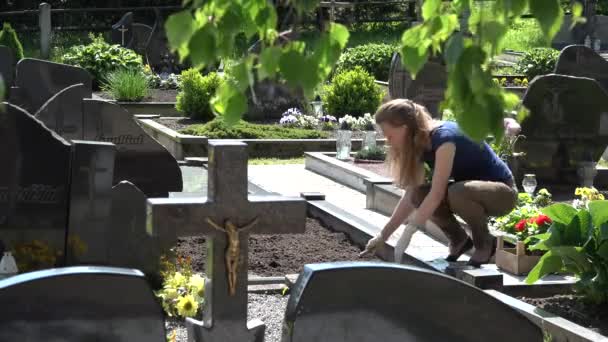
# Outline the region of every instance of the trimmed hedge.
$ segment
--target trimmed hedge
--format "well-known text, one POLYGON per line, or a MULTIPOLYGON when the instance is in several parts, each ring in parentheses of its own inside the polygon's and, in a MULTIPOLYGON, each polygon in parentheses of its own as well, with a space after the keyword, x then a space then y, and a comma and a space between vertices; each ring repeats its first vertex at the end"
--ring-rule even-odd
POLYGON ((222 118, 217 118, 212 121, 205 124, 196 125, 180 130, 181 134, 186 134, 200 136, 205 136, 211 139, 311 139, 326 138, 328 133, 315 130, 288 128, 277 125, 271 125, 253 124, 242 120, 238 123, 229 128, 225 123, 222 118))
POLYGON ((361 67, 369 73, 373 75, 376 80, 387 81, 388 79, 391 60, 393 53, 397 50, 396 46, 388 44, 380 44, 370 43, 351 48, 346 49, 337 62, 335 70, 335 74, 339 74, 345 71, 352 70, 357 66, 361 67))

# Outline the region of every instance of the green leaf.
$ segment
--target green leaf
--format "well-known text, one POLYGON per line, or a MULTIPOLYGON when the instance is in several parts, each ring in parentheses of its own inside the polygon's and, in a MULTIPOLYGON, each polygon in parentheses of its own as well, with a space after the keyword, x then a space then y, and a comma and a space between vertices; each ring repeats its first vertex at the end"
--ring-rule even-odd
POLYGON ((577 214, 572 220, 566 227, 564 234, 562 243, 567 245, 574 246, 582 246, 589 238, 592 231, 591 220, 589 213, 585 210, 580 210, 577 214))
POLYGON ((584 272, 592 268, 592 266, 584 252, 583 247, 565 246, 557 247, 551 248, 550 252, 554 255, 558 256, 561 258, 564 265, 573 264, 578 268, 579 272, 584 272))
POLYGON ((494 21, 483 21, 481 25, 480 31, 481 31, 480 35, 482 38, 482 45, 487 45, 491 47, 491 51, 493 55, 498 53, 498 49, 506 33, 508 28, 504 22, 494 21))
POLYGON ((540 209, 544 214, 550 217, 552 221, 562 223, 560 224, 568 225, 577 214, 577 210, 570 205, 563 203, 557 203, 550 206, 540 209))
POLYGON ((532 284, 548 274, 558 272, 562 269, 563 265, 561 257, 554 255, 552 251, 548 251, 541 257, 539 261, 534 268, 530 271, 525 280, 526 284, 532 284))
MULTIPOLYGON (((188 43, 194 32, 193 18, 189 10, 186 10, 170 15, 165 24, 165 28, 167 33, 167 39, 173 51, 183 49, 188 43)), ((183 51, 180 51, 180 55, 183 52, 187 54, 187 50, 183 51)))
POLYGON ((447 40, 444 53, 444 58, 447 64, 456 64, 458 60, 461 55, 464 48, 464 42, 463 37, 461 33, 455 33, 447 40))
POLYGON ((416 74, 420 71, 428 59, 429 53, 428 48, 433 41, 426 36, 423 25, 418 25, 405 31, 402 37, 401 60, 404 67, 412 76, 412 78, 415 78, 416 74))
POLYGON ((216 46, 216 41, 213 29, 208 24, 195 32, 188 45, 192 62, 197 68, 202 68, 216 59, 214 53, 216 46))
POLYGON ((424 0, 423 4, 422 5, 422 16, 425 21, 426 21, 438 14, 437 13, 441 5, 442 0, 424 0))
POLYGON ((336 23, 331 23, 329 30, 329 35, 332 41, 334 41, 338 43, 341 49, 345 48, 347 43, 349 39, 349 34, 350 36, 348 29, 343 25, 336 23))
POLYGON ((597 250, 597 254, 607 262, 608 262, 608 244, 607 242, 603 242, 597 250))
POLYGON ((274 77, 277 71, 280 57, 281 57, 281 48, 274 46, 268 47, 262 50, 260 57, 259 76, 263 79, 267 77, 274 77))
POLYGON ((608 200, 600 200, 596 201, 590 201, 588 205, 589 211, 593 220, 593 224, 595 227, 599 227, 608 221, 608 200))
POLYGON ((577 25, 586 23, 587 19, 586 18, 582 16, 583 8, 582 4, 580 2, 576 1, 572 4, 572 20, 571 24, 569 28, 571 30, 577 25))
POLYGON ((559 31, 563 18, 563 11, 558 0, 531 0, 529 3, 530 10, 539 23, 541 28, 547 39, 547 41, 552 41, 555 34, 559 31))
POLYGON ((601 243, 607 240, 608 240, 608 224, 606 223, 605 223, 600 226, 596 226, 598 230, 598 243, 601 243))
POLYGON ((229 80, 222 83, 216 93, 216 96, 212 99, 211 104, 215 112, 223 116, 224 121, 229 125, 232 125, 238 122, 247 109, 247 100, 245 95, 241 92, 238 89, 234 82, 229 80))

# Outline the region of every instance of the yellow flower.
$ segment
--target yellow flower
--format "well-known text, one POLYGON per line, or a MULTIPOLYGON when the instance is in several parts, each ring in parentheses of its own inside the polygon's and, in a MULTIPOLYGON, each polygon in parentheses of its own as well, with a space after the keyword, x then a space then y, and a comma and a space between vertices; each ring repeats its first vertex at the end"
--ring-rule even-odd
POLYGON ((205 279, 198 274, 196 274, 191 277, 188 285, 192 292, 193 291, 199 298, 204 298, 205 279))
POLYGON ((186 277, 179 272, 176 272, 174 275, 167 280, 167 286, 173 288, 178 288, 183 286, 186 285, 186 281, 187 281, 186 277))
POLYGON ((599 194, 598 197, 599 200, 604 200, 605 199, 603 194, 599 194))
POLYGON ((582 189, 580 188, 576 188, 575 193, 575 195, 579 195, 578 196, 582 195, 582 189))
POLYGON ((198 304, 192 295, 187 295, 179 298, 177 305, 178 314, 183 317, 194 317, 198 310, 198 304))
POLYGON ((178 298, 179 294, 177 290, 173 288, 167 288, 163 290, 162 294, 163 294, 165 299, 168 300, 172 300, 178 298))

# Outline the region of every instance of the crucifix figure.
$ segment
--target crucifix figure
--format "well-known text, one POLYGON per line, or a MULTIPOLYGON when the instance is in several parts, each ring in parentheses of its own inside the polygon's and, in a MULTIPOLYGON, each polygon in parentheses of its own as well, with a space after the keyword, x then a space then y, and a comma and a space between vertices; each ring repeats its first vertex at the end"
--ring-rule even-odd
POLYGON ((236 292, 236 288, 238 264, 240 253, 239 233, 244 232, 250 229, 258 222, 257 218, 245 226, 240 228, 239 228, 228 219, 225 222, 224 227, 217 224, 207 217, 206 222, 212 227, 227 234, 228 240, 228 246, 226 249, 225 259, 228 275, 229 292, 231 296, 234 296, 236 292))
POLYGON ((220 342, 229 341, 248 341, 263 342, 265 326, 260 320, 247 321, 247 295, 248 239, 250 233, 280 234, 304 232, 306 213, 306 201, 298 197, 266 196, 248 195, 247 166, 247 145, 237 141, 209 140, 208 198, 154 198, 148 200, 148 233, 158 237, 162 244, 167 247, 173 247, 179 236, 197 235, 206 234, 208 259, 206 263, 206 274, 209 278, 205 292, 205 307, 203 311, 203 321, 188 318, 186 322, 190 341, 220 342))

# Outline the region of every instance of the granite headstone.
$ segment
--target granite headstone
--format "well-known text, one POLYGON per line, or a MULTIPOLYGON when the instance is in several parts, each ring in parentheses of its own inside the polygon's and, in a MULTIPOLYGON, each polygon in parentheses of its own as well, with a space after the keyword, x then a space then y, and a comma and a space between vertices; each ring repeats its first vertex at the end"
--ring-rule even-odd
POLYGON ((203 321, 188 319, 186 323, 190 340, 210 342, 231 341, 263 341, 265 326, 260 320, 247 321, 248 236, 255 233, 278 234, 304 232, 307 202, 301 198, 274 196, 248 196, 247 159, 246 143, 213 140, 209 142, 208 189, 206 198, 186 198, 148 199, 147 220, 152 233, 160 238, 162 242, 170 244, 176 241, 178 236, 207 235, 209 257, 206 266, 210 280, 206 283, 205 304, 203 321))
POLYGON ((43 268, 55 266, 64 252, 66 231, 68 224, 69 188, 71 164, 71 147, 69 143, 49 129, 24 110, 11 104, 5 103, 5 110, 0 113, 0 174, 0 238, 7 249, 15 250, 18 263, 21 268, 43 268), (26 255, 27 249, 38 251, 36 255, 26 255), (23 253, 27 260, 21 259, 21 250, 23 253))
POLYGON ((124 14, 119 21, 112 26, 111 36, 111 40, 112 44, 118 44, 124 47, 131 47, 133 43, 133 32, 132 28, 133 22, 133 12, 129 12, 124 14))
POLYGON ((608 143, 608 94, 597 81, 589 78, 550 74, 535 78, 530 84, 523 98, 523 105, 530 110, 530 114, 522 123, 522 134, 527 138, 518 140, 518 150, 527 153, 520 166, 524 173, 534 173, 541 184, 579 185, 577 170, 581 162, 598 161, 608 143))
POLYGON ((15 71, 15 58, 10 48, 6 47, 7 46, 0 45, 0 75, 2 78, 4 83, 5 89, 10 89, 11 85, 12 87, 15 71))
POLYGON ((110 142, 116 145, 118 150, 115 163, 114 176, 114 185, 126 179, 135 185, 149 197, 167 197, 169 192, 180 192, 183 185, 181 171, 175 158, 160 144, 155 139, 151 138, 128 112, 118 105, 105 101, 90 99, 83 99, 84 130, 83 140, 110 142))
POLYGON ((439 113, 439 104, 443 101, 445 91, 447 87, 447 71, 445 65, 438 59, 429 59, 413 80, 409 72, 404 67, 399 54, 395 53, 392 58, 389 73, 389 95, 391 99, 406 98, 416 102, 425 106, 433 117, 441 117, 441 113, 439 113))
POLYGON ((67 87, 76 84, 83 84, 85 88, 85 97, 92 98, 92 78, 88 71, 82 68, 48 61, 28 58, 25 58, 17 63, 15 86, 11 90, 11 94, 9 102, 15 104, 31 113, 37 112, 43 104, 56 94, 67 87))
MULTIPOLYGON (((132 184, 125 181, 114 186, 111 193, 112 199, 111 222, 106 231, 108 264, 114 266, 126 267, 139 269, 148 274, 152 274, 158 270, 162 247, 158 237, 150 236, 146 230, 146 195, 132 184)), ((169 248, 173 246, 164 246, 169 248)))
POLYGON ((555 66, 554 73, 558 74, 591 78, 599 82, 602 87, 608 92, 608 62, 596 52, 594 50, 583 45, 570 45, 561 50, 555 66))
POLYGON ((362 262, 307 264, 293 288, 287 306, 283 328, 282 342, 315 342, 380 341, 386 342, 419 341, 507 342, 515 340, 543 342, 542 332, 536 325, 512 308, 480 290, 461 281, 438 273, 413 267, 386 263, 362 262))
POLYGON ((65 88, 50 98, 34 115, 38 119, 44 123, 49 128, 66 139, 83 139, 83 119, 82 104, 83 98, 87 97, 88 92, 83 84, 75 84, 65 88))
POLYGON ((86 341, 107 342, 125 341, 140 342, 166 342, 166 335, 162 310, 143 274, 137 270, 102 267, 67 267, 22 274, 0 281, 0 341, 53 341, 76 342, 86 341))

